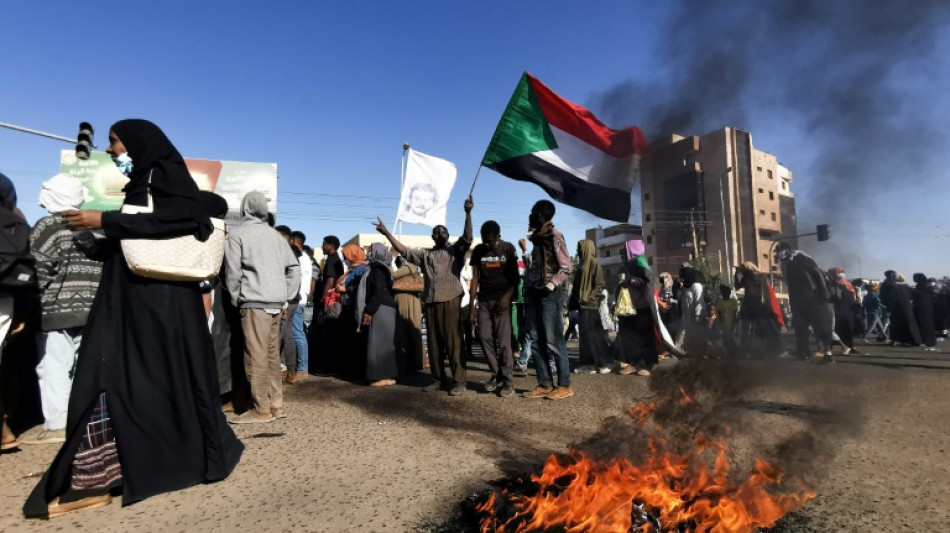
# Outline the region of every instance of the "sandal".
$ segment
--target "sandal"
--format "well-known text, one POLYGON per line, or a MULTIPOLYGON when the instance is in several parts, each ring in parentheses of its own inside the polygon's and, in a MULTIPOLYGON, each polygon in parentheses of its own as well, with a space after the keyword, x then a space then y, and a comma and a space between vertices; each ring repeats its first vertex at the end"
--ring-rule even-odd
POLYGON ((48 518, 52 518, 76 511, 100 507, 110 504, 112 499, 111 495, 105 494, 106 495, 88 497, 75 501, 61 504, 58 497, 48 504, 48 518))

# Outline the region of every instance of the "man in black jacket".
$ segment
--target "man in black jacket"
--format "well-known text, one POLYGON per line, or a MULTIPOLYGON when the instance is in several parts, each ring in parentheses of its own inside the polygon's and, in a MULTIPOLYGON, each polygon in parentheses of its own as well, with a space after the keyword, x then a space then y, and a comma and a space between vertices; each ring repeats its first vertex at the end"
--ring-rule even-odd
POLYGON ((792 313, 792 322, 795 332, 797 344, 797 354, 804 359, 808 359, 810 353, 809 346, 809 326, 814 333, 819 345, 818 355, 822 355, 822 362, 828 364, 834 363, 830 348, 832 340, 832 318, 829 311, 829 289, 826 284, 824 273, 812 258, 800 250, 782 249, 778 253, 786 279, 792 313))

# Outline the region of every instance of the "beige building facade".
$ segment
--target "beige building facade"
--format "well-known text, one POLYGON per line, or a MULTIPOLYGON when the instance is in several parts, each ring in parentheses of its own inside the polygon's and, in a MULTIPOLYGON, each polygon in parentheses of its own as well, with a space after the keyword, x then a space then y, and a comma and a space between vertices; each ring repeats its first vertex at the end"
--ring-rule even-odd
POLYGON ((722 273, 729 281, 735 266, 750 260, 764 273, 780 273, 780 267, 770 260, 770 251, 775 239, 796 235, 795 197, 791 190, 793 179, 792 172, 780 164, 774 155, 755 149, 750 132, 727 127, 701 136, 670 135, 654 141, 644 162, 641 183, 642 226, 648 256, 656 271, 668 271, 675 274, 683 262, 698 256, 705 257, 713 270, 722 273))

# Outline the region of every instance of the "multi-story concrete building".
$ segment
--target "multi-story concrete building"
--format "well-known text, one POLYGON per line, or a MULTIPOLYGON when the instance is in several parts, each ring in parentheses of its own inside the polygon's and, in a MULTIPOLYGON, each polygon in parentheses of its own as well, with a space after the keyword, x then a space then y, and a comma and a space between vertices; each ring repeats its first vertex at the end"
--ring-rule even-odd
POLYGON ((755 149, 749 132, 729 127, 700 136, 672 135, 653 141, 650 152, 644 160, 641 182, 641 201, 643 217, 643 233, 648 256, 656 271, 676 272, 682 263, 697 256, 705 257, 714 271, 719 270, 728 281, 735 266, 745 261, 756 263, 762 273, 779 272, 779 266, 770 261, 770 249, 775 239, 796 234, 795 197, 791 191, 792 173, 778 162, 775 156, 755 149))
POLYGON ((585 238, 595 242, 597 249, 597 257, 603 269, 610 300, 612 300, 616 287, 618 275, 622 267, 625 244, 628 240, 643 239, 642 227, 629 224, 617 224, 606 228, 600 227, 585 230, 585 238))

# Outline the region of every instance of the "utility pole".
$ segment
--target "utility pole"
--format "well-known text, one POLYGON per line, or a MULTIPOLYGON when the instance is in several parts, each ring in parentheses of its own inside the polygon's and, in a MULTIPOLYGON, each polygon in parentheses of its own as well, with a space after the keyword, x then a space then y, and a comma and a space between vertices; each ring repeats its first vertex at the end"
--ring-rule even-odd
POLYGON ((693 260, 698 260, 700 256, 699 253, 699 243, 697 231, 695 221, 695 210, 694 208, 690 210, 690 228, 692 240, 693 256, 693 260))

